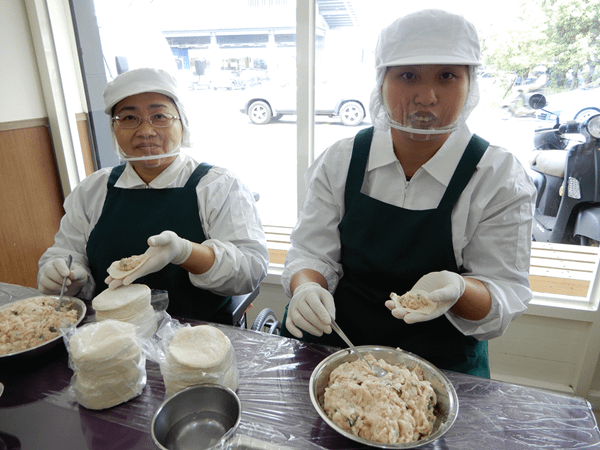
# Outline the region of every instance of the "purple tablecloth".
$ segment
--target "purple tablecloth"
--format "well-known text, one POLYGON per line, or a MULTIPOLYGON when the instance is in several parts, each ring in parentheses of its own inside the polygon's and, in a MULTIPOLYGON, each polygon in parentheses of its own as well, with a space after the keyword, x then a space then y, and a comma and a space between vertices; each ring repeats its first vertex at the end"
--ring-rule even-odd
MULTIPOLYGON (((156 448, 149 433, 152 416, 164 399, 165 391, 158 364, 147 360, 147 384, 141 396, 108 410, 96 411, 85 409, 75 402, 69 389, 72 372, 68 365, 68 355, 63 345, 33 360, 16 364, 12 367, 0 367, 0 380, 6 388, 0 399, 0 449, 53 450, 77 450, 94 449, 127 450, 156 448)), ((299 341, 216 324, 232 341, 240 374, 238 393, 242 404, 242 419, 237 434, 273 444, 278 448, 309 449, 355 449, 363 447, 336 433, 321 419, 311 405, 308 388, 311 373, 318 363, 337 349, 301 343, 299 341)), ((554 449, 600 449, 600 435, 590 404, 583 398, 445 371, 459 397, 459 414, 454 426, 438 441, 419 448, 426 449, 554 449)), ((14 287, 0 283, 0 303, 39 294, 35 291, 14 287)))

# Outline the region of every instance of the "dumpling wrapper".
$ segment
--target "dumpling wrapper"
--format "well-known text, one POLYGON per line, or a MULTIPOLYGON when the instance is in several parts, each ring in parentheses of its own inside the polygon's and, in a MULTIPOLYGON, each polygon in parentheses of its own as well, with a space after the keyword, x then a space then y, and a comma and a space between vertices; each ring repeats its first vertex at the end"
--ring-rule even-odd
POLYGON ((143 254, 141 255, 135 255, 113 262, 107 270, 108 274, 114 279, 123 279, 137 270, 149 259, 149 255, 143 254))
POLYGON ((124 309, 129 309, 131 314, 138 312, 143 308, 151 304, 151 290, 147 285, 141 284, 133 284, 126 286, 120 286, 114 290, 107 289, 98 294, 92 301, 92 306, 95 311, 111 311, 124 309))
POLYGON ((412 312, 417 312, 423 314, 429 314, 436 309, 436 303, 429 299, 429 295, 427 291, 417 289, 406 292, 404 295, 400 296, 394 293, 390 293, 390 299, 394 301, 397 307, 403 308, 412 312))
POLYGON ((140 351, 138 339, 135 333, 136 330, 134 325, 124 322, 109 320, 87 325, 78 330, 71 338, 69 342, 70 346, 70 354, 75 366, 82 368, 91 366, 97 367, 111 360, 128 359, 138 356, 140 351))
POLYGON ((192 327, 186 327, 178 330, 175 334, 169 346, 169 352, 176 362, 184 366, 198 369, 211 370, 215 370, 220 369, 224 362, 228 361, 231 351, 231 343, 228 337, 221 331, 214 327, 207 325, 200 325, 192 327))

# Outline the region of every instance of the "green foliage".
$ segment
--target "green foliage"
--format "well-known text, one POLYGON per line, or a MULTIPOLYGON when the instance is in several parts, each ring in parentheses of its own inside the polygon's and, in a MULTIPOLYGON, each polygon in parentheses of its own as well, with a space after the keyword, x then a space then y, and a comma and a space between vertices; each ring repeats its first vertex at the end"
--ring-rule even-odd
POLYGON ((580 74, 586 83, 598 77, 599 73, 594 76, 593 72, 600 54, 600 0, 523 0, 521 7, 516 13, 515 20, 508 24, 504 23, 492 27, 487 35, 482 38, 484 63, 487 67, 525 77, 533 67, 542 64, 551 69, 551 83, 561 87, 565 80, 565 75, 570 68, 574 71, 575 78, 580 74), (581 73, 589 67, 592 68, 592 73, 581 73))
MULTIPOLYGON (((573 69, 576 75, 586 69, 588 65, 595 67, 600 49, 600 0, 546 0, 543 4, 543 10, 546 15, 549 24, 548 31, 549 50, 554 58, 554 66, 556 74, 564 75, 569 69, 573 69)), ((592 81, 590 76, 585 82, 592 81)), ((590 74, 584 73, 582 78, 590 74)))

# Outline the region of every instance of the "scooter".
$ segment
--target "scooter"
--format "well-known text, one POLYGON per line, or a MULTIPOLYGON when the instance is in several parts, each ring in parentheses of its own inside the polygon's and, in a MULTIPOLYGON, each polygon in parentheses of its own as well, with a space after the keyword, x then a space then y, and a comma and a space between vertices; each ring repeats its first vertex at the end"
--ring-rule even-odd
MULTIPOLYGON (((534 153, 530 163, 532 178, 537 190, 537 197, 534 215, 533 234, 534 241, 594 246, 598 246, 600 242, 600 113, 582 120, 574 120, 561 123, 558 115, 554 127, 536 129, 534 139, 534 153)), ((546 105, 546 98, 541 94, 534 94, 528 103, 534 109, 557 115, 544 109, 546 105)))
POLYGON ((536 110, 529 106, 529 101, 535 93, 524 92, 523 90, 515 88, 504 100, 501 105, 501 112, 500 116, 502 120, 507 120, 513 117, 521 118, 524 117, 535 117, 536 113, 536 110))

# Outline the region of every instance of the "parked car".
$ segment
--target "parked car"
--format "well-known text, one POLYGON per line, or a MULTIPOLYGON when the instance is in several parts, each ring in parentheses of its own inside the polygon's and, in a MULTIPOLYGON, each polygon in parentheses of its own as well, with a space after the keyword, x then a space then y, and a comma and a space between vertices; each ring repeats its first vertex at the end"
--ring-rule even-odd
MULTIPOLYGON (((600 79, 582 87, 568 91, 546 95, 547 105, 544 109, 559 115, 562 123, 568 120, 583 120, 593 115, 600 114, 600 79)), ((548 114, 544 111, 538 110, 538 118, 553 121, 555 120, 555 116, 548 114)))
MULTIPOLYGON (((357 126, 364 120, 368 106, 369 89, 343 87, 338 84, 318 83, 316 87, 315 98, 315 115, 338 117, 344 126, 357 126)), ((280 119, 284 115, 296 115, 296 90, 294 85, 271 87, 255 90, 240 110, 243 114, 247 114, 252 123, 259 125, 267 124, 272 121, 280 119)))
POLYGON ((258 69, 252 69, 248 68, 246 69, 242 69, 240 73, 241 78, 246 87, 260 86, 263 82, 268 81, 268 75, 266 70, 258 69))
POLYGON ((244 89, 245 85, 242 80, 238 71, 230 70, 220 70, 212 72, 211 77, 211 88, 215 90, 218 89, 225 89, 229 90, 240 89, 244 89))
POLYGON ((245 89, 246 86, 242 80, 238 71, 230 70, 215 70, 211 71, 207 71, 204 75, 197 76, 197 79, 194 83, 194 89, 202 88, 213 89, 213 90, 222 89, 232 90, 237 89, 245 89))

